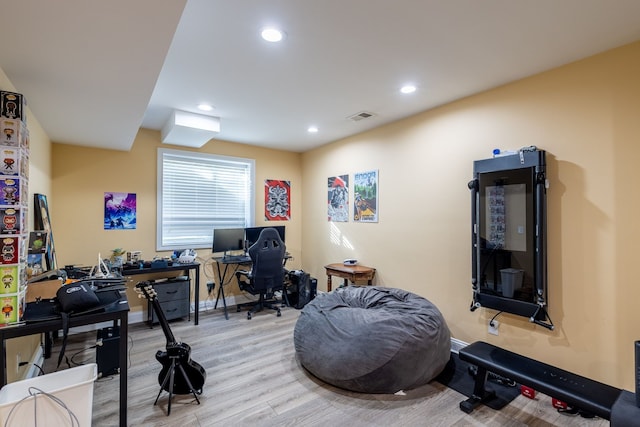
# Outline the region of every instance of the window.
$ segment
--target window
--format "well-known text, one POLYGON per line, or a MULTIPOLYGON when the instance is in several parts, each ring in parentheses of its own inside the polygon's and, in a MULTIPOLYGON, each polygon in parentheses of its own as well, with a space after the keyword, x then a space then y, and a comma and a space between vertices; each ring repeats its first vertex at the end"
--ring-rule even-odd
POLYGON ((254 201, 254 186, 255 160, 249 159, 237 158, 186 151, 158 149, 158 201, 157 212, 158 216, 156 250, 168 250, 190 248, 211 248, 213 228, 243 228, 253 223, 254 201))

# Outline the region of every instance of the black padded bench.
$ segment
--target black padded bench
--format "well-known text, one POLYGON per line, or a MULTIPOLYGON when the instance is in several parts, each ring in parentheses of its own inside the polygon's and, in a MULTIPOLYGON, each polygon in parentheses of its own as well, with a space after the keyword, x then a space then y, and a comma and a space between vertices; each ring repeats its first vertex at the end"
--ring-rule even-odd
POLYGON ((475 342, 459 351, 459 358, 478 367, 473 394, 470 398, 460 403, 460 409, 469 414, 486 399, 493 396, 494 392, 486 388, 487 373, 491 372, 506 377, 564 402, 572 407, 608 420, 611 420, 611 410, 622 390, 572 373, 492 345, 484 342, 475 342))

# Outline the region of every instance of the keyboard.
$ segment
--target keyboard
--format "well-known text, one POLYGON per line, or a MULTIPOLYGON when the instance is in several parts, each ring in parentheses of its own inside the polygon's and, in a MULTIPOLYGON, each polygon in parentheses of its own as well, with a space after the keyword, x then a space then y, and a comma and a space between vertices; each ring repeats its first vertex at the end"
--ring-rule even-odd
POLYGON ((230 263, 246 263, 251 262, 251 258, 249 256, 243 255, 236 255, 232 256, 226 256, 221 259, 223 262, 230 263))

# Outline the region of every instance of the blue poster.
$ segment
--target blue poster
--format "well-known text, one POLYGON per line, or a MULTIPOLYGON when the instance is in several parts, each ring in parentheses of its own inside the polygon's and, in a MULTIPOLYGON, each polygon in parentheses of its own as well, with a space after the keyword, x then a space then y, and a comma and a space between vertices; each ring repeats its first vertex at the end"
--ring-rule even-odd
POLYGON ((104 193, 104 230, 130 229, 136 229, 136 193, 104 193))

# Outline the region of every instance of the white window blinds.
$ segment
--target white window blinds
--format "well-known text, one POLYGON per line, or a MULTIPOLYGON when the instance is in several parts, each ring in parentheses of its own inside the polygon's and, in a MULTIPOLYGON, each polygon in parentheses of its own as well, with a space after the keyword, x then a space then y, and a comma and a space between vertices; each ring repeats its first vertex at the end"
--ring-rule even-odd
POLYGON ((158 149, 158 223, 157 250, 166 250, 190 248, 211 248, 213 228, 243 228, 253 223, 254 202, 254 160, 175 150, 158 149))

